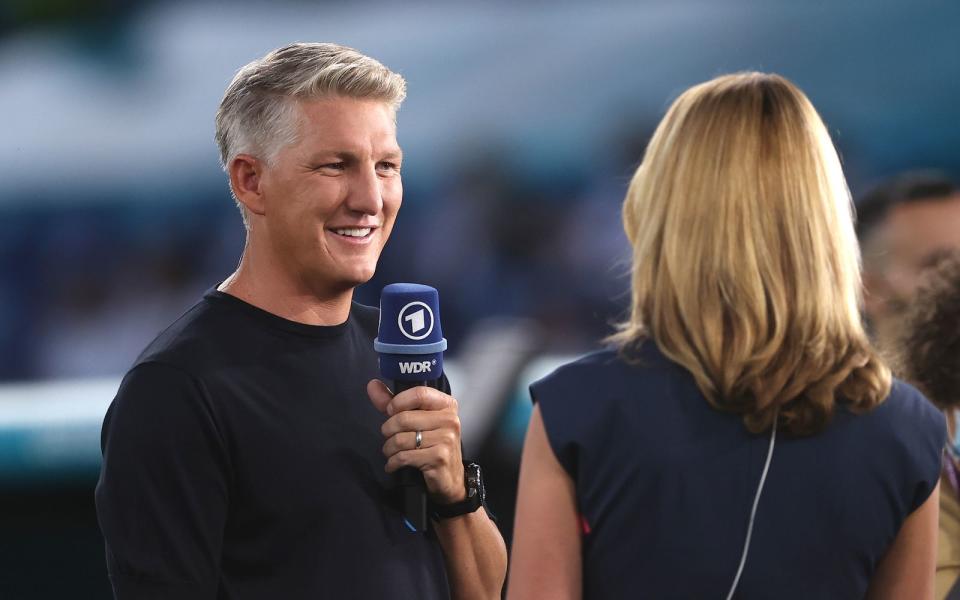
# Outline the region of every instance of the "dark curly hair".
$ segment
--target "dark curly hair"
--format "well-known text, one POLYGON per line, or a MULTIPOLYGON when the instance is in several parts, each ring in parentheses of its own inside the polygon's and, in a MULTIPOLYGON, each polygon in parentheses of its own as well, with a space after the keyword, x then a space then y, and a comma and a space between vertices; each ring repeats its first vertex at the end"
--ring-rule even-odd
POLYGON ((908 314, 905 332, 899 345, 900 353, 898 361, 902 376, 922 390, 933 403, 942 409, 960 406, 960 251, 951 251, 944 254, 925 276, 925 282, 918 291, 913 304, 908 314))

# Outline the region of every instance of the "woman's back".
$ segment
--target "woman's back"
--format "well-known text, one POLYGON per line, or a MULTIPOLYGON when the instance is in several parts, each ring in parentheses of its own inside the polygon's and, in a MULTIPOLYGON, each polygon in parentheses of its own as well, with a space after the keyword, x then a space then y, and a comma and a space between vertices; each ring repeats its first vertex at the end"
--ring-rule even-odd
POLYGON ((731 589, 741 598, 921 598, 932 597, 940 454, 945 435, 943 420, 914 389, 897 382, 870 343, 862 325, 859 259, 849 192, 826 126, 802 91, 780 75, 750 72, 722 76, 687 89, 673 102, 657 128, 628 187, 623 206, 624 231, 632 248, 630 310, 609 341, 645 362, 642 366, 627 364, 613 352, 600 353, 563 368, 531 387, 538 405, 531 416, 521 465, 510 590, 517 598, 643 597, 724 598, 731 589), (753 535, 742 579, 736 579, 749 528, 753 535), (762 478, 773 430, 778 437, 767 479, 762 478), (761 480, 765 483, 752 530, 748 525, 761 480), (581 537, 574 527, 580 511, 590 532, 581 537))
MULTIPOLYGON (((752 505, 769 447, 769 434, 749 434, 740 415, 719 412, 707 403, 689 372, 664 357, 649 339, 628 364, 613 350, 596 353, 562 367, 530 388, 541 412, 550 446, 573 481, 583 522, 582 559, 584 597, 592 598, 646 597, 655 598, 724 597, 737 571, 752 505)), ((829 427, 813 437, 778 437, 756 517, 748 556, 736 598, 863 598, 874 570, 906 517, 925 501, 938 481, 944 427, 941 415, 912 387, 896 381, 887 400, 867 414, 854 415, 839 405, 829 427)))

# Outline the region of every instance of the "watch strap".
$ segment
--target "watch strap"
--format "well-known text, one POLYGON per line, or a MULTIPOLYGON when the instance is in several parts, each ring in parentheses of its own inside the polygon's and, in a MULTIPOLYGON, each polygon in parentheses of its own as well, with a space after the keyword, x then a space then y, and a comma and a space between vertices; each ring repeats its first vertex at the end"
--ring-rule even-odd
POLYGON ((482 480, 480 468, 476 463, 470 463, 464 462, 464 473, 466 493, 466 498, 462 501, 450 504, 440 504, 431 502, 430 506, 431 516, 434 520, 453 518, 474 512, 484 505, 485 499, 485 492, 482 480))

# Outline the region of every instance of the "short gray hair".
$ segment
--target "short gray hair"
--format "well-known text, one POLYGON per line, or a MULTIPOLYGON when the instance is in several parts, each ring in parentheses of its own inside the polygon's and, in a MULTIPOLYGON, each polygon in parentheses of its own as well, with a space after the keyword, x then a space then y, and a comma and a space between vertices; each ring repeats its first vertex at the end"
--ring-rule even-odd
MULTIPOLYGON (((295 43, 275 50, 241 68, 227 88, 216 114, 216 140, 219 147, 221 165, 228 172, 230 163, 237 154, 248 153, 270 163, 282 147, 297 142, 297 101, 329 97, 344 97, 379 100, 398 110, 406 94, 406 83, 402 76, 391 71, 379 62, 351 48, 333 43, 295 43)), ((238 202, 246 224, 246 213, 238 202)))

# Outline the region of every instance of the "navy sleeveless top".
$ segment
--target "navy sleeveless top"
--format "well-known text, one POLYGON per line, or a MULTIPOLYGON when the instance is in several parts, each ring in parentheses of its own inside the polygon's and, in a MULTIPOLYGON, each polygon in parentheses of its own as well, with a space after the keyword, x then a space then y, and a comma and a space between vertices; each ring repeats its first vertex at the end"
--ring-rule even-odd
MULTIPOLYGON (((663 356, 652 341, 645 342, 629 364, 614 350, 600 351, 563 366, 531 386, 531 394, 540 407, 551 448, 574 482, 583 528, 582 549, 584 598, 726 598, 739 564, 751 508, 768 450, 769 434, 751 435, 739 416, 714 410, 700 393, 690 372, 663 356)), ((825 432, 805 438, 778 435, 766 483, 760 500, 746 564, 735 597, 792 599, 863 598, 873 571, 907 516, 928 498, 938 481, 946 432, 944 418, 916 389, 896 379, 888 398, 871 412, 857 416, 840 407, 825 432)))

